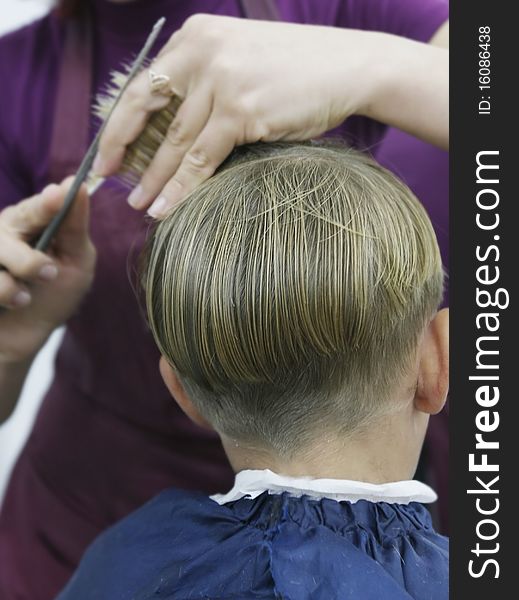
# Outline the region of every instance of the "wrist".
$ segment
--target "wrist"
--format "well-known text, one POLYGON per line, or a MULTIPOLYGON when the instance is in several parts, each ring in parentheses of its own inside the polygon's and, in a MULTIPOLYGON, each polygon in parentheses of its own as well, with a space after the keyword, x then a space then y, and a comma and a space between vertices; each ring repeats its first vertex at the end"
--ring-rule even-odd
POLYGON ((339 123, 354 114, 380 120, 384 101, 387 97, 396 77, 401 54, 400 41, 408 41, 393 35, 379 32, 335 28, 327 32, 328 38, 329 61, 333 66, 333 71, 327 74, 329 88, 325 88, 332 99, 332 112, 339 116, 339 123))
POLYGON ((17 349, 10 349, 0 350, 0 371, 3 372, 9 371, 14 372, 22 372, 28 370, 40 348, 29 351, 25 350, 21 351, 17 349))
POLYGON ((390 126, 395 127, 423 140, 443 148, 448 147, 448 50, 389 34, 379 34, 378 44, 374 45, 375 54, 373 58, 372 85, 367 101, 362 104, 358 113, 390 126))
POLYGON ((4 330, 0 336, 0 367, 4 369, 22 369, 31 364, 35 357, 48 339, 55 328, 49 325, 41 323, 37 324, 33 322, 22 327, 9 327, 9 324, 5 324, 4 330))
POLYGON ((413 50, 406 47, 408 43, 415 44, 409 40, 390 34, 378 32, 365 32, 366 36, 365 43, 365 59, 363 67, 363 88, 364 92, 361 96, 356 114, 382 122, 387 123, 388 106, 392 103, 393 94, 399 87, 404 85, 408 75, 406 63, 409 58, 409 52, 413 50))

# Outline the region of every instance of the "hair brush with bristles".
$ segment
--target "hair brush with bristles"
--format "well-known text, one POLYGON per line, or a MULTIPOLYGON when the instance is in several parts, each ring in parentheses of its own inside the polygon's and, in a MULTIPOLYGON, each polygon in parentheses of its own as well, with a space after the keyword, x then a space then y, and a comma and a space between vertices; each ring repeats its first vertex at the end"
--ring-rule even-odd
MULTIPOLYGON (((128 188, 133 188, 138 184, 144 172, 152 160, 163 141, 181 103, 182 99, 174 94, 167 106, 151 115, 145 127, 136 140, 127 147, 122 165, 114 177, 120 181, 128 188)), ((110 78, 110 82, 105 90, 97 96, 93 109, 93 113, 103 123, 108 116, 117 97, 127 78, 127 72, 121 71, 112 71, 110 78)), ((90 172, 87 182, 89 193, 95 192, 105 179, 90 172)))

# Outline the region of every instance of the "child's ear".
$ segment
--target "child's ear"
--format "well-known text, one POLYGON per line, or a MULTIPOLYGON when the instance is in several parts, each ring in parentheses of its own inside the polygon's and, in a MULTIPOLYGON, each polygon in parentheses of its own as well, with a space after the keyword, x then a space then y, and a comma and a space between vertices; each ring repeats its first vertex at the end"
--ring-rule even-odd
POLYGON ((174 370, 162 355, 159 364, 159 369, 165 384, 176 402, 183 411, 193 422, 202 427, 213 430, 213 426, 201 415, 196 407, 195 407, 186 393, 177 375, 174 370))
POLYGON ((420 355, 418 381, 414 401, 415 409, 428 414, 435 414, 441 411, 446 401, 449 385, 449 309, 444 309, 437 313, 427 328, 420 349, 420 355))

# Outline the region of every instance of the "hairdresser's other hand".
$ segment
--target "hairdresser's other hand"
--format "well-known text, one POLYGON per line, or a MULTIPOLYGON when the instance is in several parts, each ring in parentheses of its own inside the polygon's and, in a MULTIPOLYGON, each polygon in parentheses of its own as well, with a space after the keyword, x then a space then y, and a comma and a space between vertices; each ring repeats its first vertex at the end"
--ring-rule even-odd
MULTIPOLYGON (((210 15, 195 15, 187 20, 180 30, 174 34, 153 64, 153 71, 169 76, 174 90, 184 100, 163 144, 129 200, 134 208, 145 209, 155 200, 150 212, 154 216, 161 216, 195 187, 210 176, 236 145, 257 141, 300 140, 314 137, 342 123, 350 114, 362 114, 405 129, 425 139, 442 144, 448 127, 447 109, 448 52, 389 34, 317 26, 257 21, 210 15)), ((132 82, 113 114, 101 140, 99 156, 95 168, 99 174, 108 175, 118 171, 127 145, 137 138, 151 113, 164 107, 170 98, 151 94, 146 72, 132 82)))
POLYGON ((92 282, 95 263, 95 250, 88 235, 89 211, 88 198, 85 186, 80 189, 79 196, 52 243, 47 254, 33 249, 28 242, 40 233, 62 206, 66 193, 73 179, 69 178, 60 185, 51 184, 40 193, 5 209, 0 214, 0 264, 3 268, 0 274, 0 364, 14 364, 29 360, 39 349, 53 330, 71 316, 92 282))

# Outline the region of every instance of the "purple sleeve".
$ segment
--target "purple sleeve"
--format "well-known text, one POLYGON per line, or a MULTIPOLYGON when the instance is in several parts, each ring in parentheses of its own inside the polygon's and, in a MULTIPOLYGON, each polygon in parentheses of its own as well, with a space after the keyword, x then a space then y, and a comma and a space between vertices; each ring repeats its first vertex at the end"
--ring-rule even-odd
POLYGON ((13 150, 1 136, 0 139, 0 210, 11 204, 15 203, 22 199, 31 195, 31 191, 28 185, 27 179, 23 177, 22 169, 16 163, 13 156, 13 150))
POLYGON ((378 31, 389 33, 423 42, 429 42, 438 29, 449 17, 449 5, 448 0, 343 0, 337 2, 336 26, 378 31))
POLYGON ((13 39, 11 34, 0 39, 0 81, 4 82, 3 90, 0 96, 0 210, 11 204, 15 203, 26 195, 26 178, 24 178, 14 145, 15 131, 13 124, 16 117, 13 113, 19 91, 17 84, 13 79, 14 75, 12 65, 18 45, 12 43, 13 39))
POLYGON ((39 191, 46 183, 48 163, 48 151, 52 127, 53 111, 60 47, 56 25, 52 16, 48 16, 0 38, 0 80, 3 86, 0 96, 0 210, 6 206, 14 203, 39 191))

